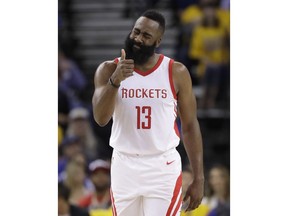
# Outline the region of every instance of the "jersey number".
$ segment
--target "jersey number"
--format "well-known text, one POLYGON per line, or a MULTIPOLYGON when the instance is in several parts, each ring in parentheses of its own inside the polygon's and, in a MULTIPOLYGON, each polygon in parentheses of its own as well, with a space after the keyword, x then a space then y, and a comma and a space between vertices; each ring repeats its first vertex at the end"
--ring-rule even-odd
POLYGON ((150 129, 151 127, 151 108, 150 106, 146 106, 140 107, 141 106, 136 106, 137 114, 137 129, 150 129))

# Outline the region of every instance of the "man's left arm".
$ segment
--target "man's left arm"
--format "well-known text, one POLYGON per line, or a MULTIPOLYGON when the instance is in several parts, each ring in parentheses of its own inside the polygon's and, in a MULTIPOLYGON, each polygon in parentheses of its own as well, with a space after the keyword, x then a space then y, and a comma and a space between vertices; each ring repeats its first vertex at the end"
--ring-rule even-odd
POLYGON ((203 155, 202 138, 199 125, 197 118, 197 110, 196 99, 192 89, 192 83, 191 78, 189 72, 185 66, 177 61, 173 65, 173 79, 175 88, 177 95, 177 101, 179 114, 181 122, 182 132, 182 136, 185 149, 189 159, 192 170, 193 179, 187 190, 184 199, 185 202, 190 197, 189 205, 186 211, 192 210, 198 207, 202 201, 204 190, 204 184, 203 161, 203 155))

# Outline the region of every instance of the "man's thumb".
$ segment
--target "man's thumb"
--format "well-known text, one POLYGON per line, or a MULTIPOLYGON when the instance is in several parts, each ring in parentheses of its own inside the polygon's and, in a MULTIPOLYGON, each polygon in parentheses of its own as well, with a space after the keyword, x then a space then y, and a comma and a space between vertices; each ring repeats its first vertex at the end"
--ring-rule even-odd
POLYGON ((125 50, 123 49, 121 49, 121 59, 119 60, 125 60, 126 56, 125 50))

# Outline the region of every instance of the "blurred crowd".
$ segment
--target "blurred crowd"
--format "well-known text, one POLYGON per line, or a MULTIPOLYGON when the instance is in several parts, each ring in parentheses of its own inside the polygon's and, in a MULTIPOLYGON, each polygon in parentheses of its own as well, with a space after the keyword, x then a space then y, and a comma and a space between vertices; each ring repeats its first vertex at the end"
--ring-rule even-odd
MULTIPOLYGON (((86 101, 81 98, 87 89, 88 82, 87 77, 64 44, 60 35, 58 58, 58 215, 69 215, 112 216, 110 193, 110 160, 112 153, 112 149, 109 144, 111 121, 105 129, 100 127, 93 121, 91 101, 86 101)), ((175 15, 175 24, 179 29, 179 35, 175 59, 185 64, 188 69, 193 80, 193 85, 202 87, 203 91, 197 106, 202 109, 219 108, 227 108, 229 101, 229 76, 230 61, 229 57, 230 43, 230 0, 171 0, 171 5, 175 15)), ((192 212, 183 212, 187 203, 183 203, 181 216, 230 216, 230 200, 229 167, 219 164, 209 167, 205 167, 206 175, 205 196, 199 208, 192 212)), ((192 179, 187 159, 183 159, 183 192, 185 192, 188 184, 192 179)), ((137 10, 130 5, 125 11, 124 16, 135 16, 130 12, 137 10)), ((146 1, 146 7, 152 7, 159 1, 146 1)), ((59 16, 59 27, 61 27, 61 16, 59 16)), ((128 6, 130 1, 127 1, 128 6)))
POLYGON ((180 29, 179 40, 176 59, 185 64, 189 70, 194 83, 203 87, 203 93, 197 106, 202 109, 219 108, 226 108, 229 99, 230 49, 230 18, 229 1, 223 0, 198 0, 196 4, 192 4, 179 11, 180 29))

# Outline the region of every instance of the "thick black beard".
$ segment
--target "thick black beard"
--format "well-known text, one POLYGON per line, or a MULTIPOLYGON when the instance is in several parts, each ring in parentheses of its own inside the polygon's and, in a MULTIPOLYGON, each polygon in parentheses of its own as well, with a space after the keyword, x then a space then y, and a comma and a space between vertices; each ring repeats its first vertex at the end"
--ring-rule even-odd
POLYGON ((134 64, 141 65, 142 65, 148 62, 149 58, 154 54, 156 46, 156 41, 153 45, 149 46, 142 45, 138 43, 137 43, 132 39, 130 37, 130 33, 125 40, 125 45, 126 59, 132 59, 134 60, 134 64), (135 45, 136 45, 140 47, 140 49, 139 50, 133 47, 135 45))

